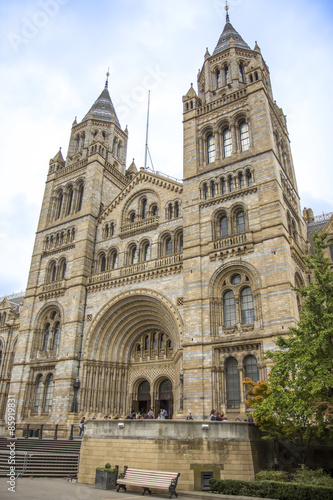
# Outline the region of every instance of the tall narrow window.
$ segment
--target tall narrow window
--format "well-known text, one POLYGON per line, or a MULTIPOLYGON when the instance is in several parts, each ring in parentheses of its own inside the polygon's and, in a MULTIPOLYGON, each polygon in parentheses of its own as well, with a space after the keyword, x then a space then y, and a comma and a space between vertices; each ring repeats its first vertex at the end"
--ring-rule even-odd
POLYGON ((68 202, 67 211, 67 215, 70 215, 72 209, 73 195, 73 190, 71 187, 68 194, 68 202))
POLYGON ((1 370, 2 358, 3 356, 2 345, 0 345, 0 368, 1 370))
POLYGON ((137 247, 135 246, 133 246, 130 251, 130 262, 132 265, 137 263, 137 247))
POLYGON ((243 151, 248 150, 250 145, 249 132, 248 124, 246 122, 242 122, 240 125, 240 131, 241 147, 241 151, 243 151))
POLYGON ((239 79, 241 83, 245 83, 245 76, 244 67, 243 63, 240 63, 239 66, 239 79))
POLYGON ((244 372, 245 378, 249 378, 253 381, 258 383, 259 377, 259 372, 256 358, 252 355, 248 355, 244 360, 244 372))
POLYGON ((157 205, 153 205, 151 210, 152 216, 158 216, 158 210, 157 205))
POLYGON ((241 189, 244 188, 244 178, 243 173, 240 172, 238 176, 239 186, 241 189))
POLYGON ((212 198, 214 198, 216 193, 215 182, 213 181, 211 181, 211 194, 212 198))
POLYGON ((106 259, 105 255, 102 255, 100 259, 100 272, 104 272, 106 269, 106 259))
POLYGON ((42 349, 43 351, 47 351, 49 343, 50 335, 50 325, 51 324, 47 323, 44 328, 43 345, 42 349))
POLYGON ((208 163, 212 163, 215 162, 215 138, 213 134, 209 134, 207 138, 207 147, 208 163))
POLYGON ((165 255, 171 255, 172 253, 172 242, 171 237, 168 237, 165 241, 165 255))
POLYGON ((171 219, 173 218, 173 205, 170 203, 168 207, 168 218, 171 219))
POLYGON ((227 403, 227 409, 235 409, 239 408, 240 404, 240 379, 237 360, 233 357, 229 357, 226 362, 226 381, 227 403))
POLYGON ((64 279, 65 278, 66 270, 66 262, 67 261, 63 260, 60 262, 59 269, 59 277, 60 279, 64 279))
POLYGON ((142 249, 143 257, 143 261, 148 261, 150 258, 150 246, 149 242, 146 242, 143 246, 143 251, 142 249))
POLYGON ((174 205, 174 217, 177 218, 179 217, 179 204, 177 200, 174 205))
POLYGON ((145 350, 148 351, 149 349, 149 338, 147 335, 145 338, 145 350))
POLYGON ((243 211, 239 211, 236 215, 236 232, 238 233, 245 232, 246 230, 245 215, 243 211))
POLYGON ((223 306, 224 326, 226 327, 230 327, 236 324, 236 304, 234 295, 233 291, 229 290, 224 294, 223 299, 223 306))
POLYGON ((116 269, 117 265, 117 251, 113 251, 113 252, 110 257, 111 269, 116 269))
POLYGON ((160 348, 163 349, 165 348, 165 334, 163 333, 161 334, 160 343, 160 348))
POLYGON ((77 211, 80 211, 82 207, 83 200, 84 188, 83 184, 82 183, 79 189, 79 194, 78 207, 77 211))
POLYGON ((254 302, 252 293, 251 288, 247 287, 242 290, 240 295, 241 311, 241 323, 244 324, 253 324, 255 321, 255 317, 254 302))
POLYGON ((229 192, 233 192, 234 188, 234 184, 232 176, 229 176, 228 181, 229 188, 229 192))
POLYGON ((56 351, 59 345, 60 339, 60 324, 58 321, 55 325, 54 331, 53 342, 52 349, 56 351))
POLYGON ((42 404, 43 393, 44 385, 43 387, 42 375, 39 375, 36 381, 36 388, 34 406, 34 412, 38 412, 42 404))
POLYGON ((226 193, 226 183, 224 178, 222 178, 221 181, 221 193, 224 194, 226 193))
POLYGON ((216 72, 216 85, 217 89, 221 88, 221 73, 219 69, 217 69, 216 72))
POLYGON ((50 268, 50 282, 52 282, 56 281, 57 275, 57 267, 55 262, 52 262, 50 268))
POLYGON ((223 215, 220 219, 220 237, 222 238, 228 236, 228 221, 227 216, 223 215))
POLYGON ((223 133, 223 137, 224 155, 226 157, 230 157, 232 154, 232 139, 231 132, 229 129, 225 129, 223 133))
POLYGON ((253 179, 251 171, 248 169, 247 168, 246 175, 247 181, 247 185, 250 187, 253 183, 253 179))
POLYGON ((58 205, 56 219, 59 219, 61 215, 63 200, 63 195, 62 192, 59 196, 58 201, 58 205))
POLYGON ((145 219, 147 216, 147 200, 145 197, 142 201, 141 210, 141 215, 142 219, 145 219))
POLYGON ((206 183, 204 183, 203 186, 203 199, 207 199, 208 197, 208 187, 206 183))
POLYGON ((49 375, 46 385, 45 394, 44 411, 45 413, 49 413, 52 405, 53 394, 54 384, 53 375, 49 375))
POLYGON ((227 66, 224 67, 225 83, 226 85, 230 83, 230 74, 229 67, 227 66))
POLYGON ((157 348, 157 336, 156 331, 153 335, 152 348, 154 350, 158 349, 157 348))

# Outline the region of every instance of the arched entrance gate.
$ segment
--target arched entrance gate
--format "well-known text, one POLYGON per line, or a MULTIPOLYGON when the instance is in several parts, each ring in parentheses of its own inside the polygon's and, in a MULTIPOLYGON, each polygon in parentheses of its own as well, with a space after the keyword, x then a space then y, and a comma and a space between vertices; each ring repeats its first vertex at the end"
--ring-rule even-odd
POLYGON ((150 383, 146 380, 140 382, 137 390, 133 394, 132 410, 135 412, 148 413, 149 409, 152 408, 154 412, 155 418, 157 418, 161 409, 166 410, 168 415, 167 418, 172 418, 173 412, 173 400, 174 402, 172 382, 168 379, 165 378, 156 385, 156 391, 151 391, 150 383), (154 402, 152 405, 152 398, 154 402))

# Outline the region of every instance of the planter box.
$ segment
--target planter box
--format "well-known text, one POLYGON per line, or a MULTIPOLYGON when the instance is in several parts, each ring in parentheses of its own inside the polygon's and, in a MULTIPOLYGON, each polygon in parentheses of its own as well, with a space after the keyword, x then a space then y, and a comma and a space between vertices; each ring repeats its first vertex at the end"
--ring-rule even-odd
POLYGON ((112 472, 102 471, 97 471, 96 469, 95 484, 95 488, 103 489, 107 490, 110 489, 114 489, 116 486, 117 475, 117 471, 112 472))

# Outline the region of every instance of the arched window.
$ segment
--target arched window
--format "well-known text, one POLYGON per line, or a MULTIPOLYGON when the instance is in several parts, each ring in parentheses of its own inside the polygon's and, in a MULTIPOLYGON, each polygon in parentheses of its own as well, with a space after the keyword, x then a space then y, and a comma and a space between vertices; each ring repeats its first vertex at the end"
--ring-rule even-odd
POLYGON ((248 150, 250 145, 249 132, 248 124, 246 122, 242 122, 239 127, 240 133, 241 147, 241 151, 243 151, 248 150))
POLYGON ((109 236, 109 224, 106 224, 104 228, 104 237, 106 240, 109 236))
POLYGON ((229 192, 233 192, 234 188, 234 182, 232 176, 229 176, 228 179, 229 192))
POLYGON ((221 73, 219 69, 217 69, 216 72, 216 87, 217 89, 221 88, 221 73))
POLYGON ((241 397, 240 388, 240 379, 237 360, 233 357, 229 357, 226 361, 226 382, 227 404, 227 409, 235 409, 239 408, 240 404, 240 395, 241 397))
POLYGON ((156 331, 153 335, 152 348, 154 350, 158 349, 157 348, 157 336, 156 331))
POLYGON ((145 338, 144 344, 145 346, 145 350, 148 351, 149 349, 149 338, 148 334, 145 338))
POLYGON ((215 162, 215 138, 213 134, 209 134, 207 137, 207 153, 208 163, 212 163, 215 162))
POLYGON ((244 324, 253 324, 255 321, 255 317, 254 302, 252 292, 250 287, 247 287, 242 290, 240 294, 241 316, 241 323, 244 324))
POLYGON ((57 210, 56 219, 59 219, 61 215, 63 200, 63 195, 64 194, 60 193, 58 199, 57 210))
POLYGON ((142 261, 148 261, 150 258, 150 246, 149 242, 147 242, 143 244, 142 251, 142 261))
POLYGON ((110 237, 114 235, 114 223, 110 223, 110 237))
POLYGON ((177 200, 174 205, 174 217, 177 218, 179 217, 179 204, 177 200))
POLYGON ((216 193, 215 182, 213 181, 212 180, 210 185, 211 189, 211 197, 214 198, 216 193))
POLYGON ((219 226, 220 238, 222 238, 228 236, 228 220, 226 215, 222 215, 220 218, 219 222, 219 226))
POLYGON ((223 132, 223 143, 224 153, 224 157, 230 157, 232 154, 232 137, 230 129, 225 129, 223 132))
POLYGON ((203 199, 207 199, 208 197, 208 187, 206 183, 204 183, 203 186, 203 199))
POLYGON ((239 79, 241 83, 245 83, 245 76, 244 67, 243 63, 240 63, 239 66, 239 79))
POLYGON ((183 233, 182 231, 178 233, 177 234, 175 238, 175 252, 180 253, 183 251, 183 233))
POLYGON ((229 84, 230 79, 230 75, 229 66, 225 66, 224 69, 225 83, 226 85, 229 84))
POLYGON ((158 209, 157 205, 153 205, 151 209, 152 216, 158 216, 158 209))
POLYGON ((222 178, 221 181, 221 194, 225 194, 226 192, 226 183, 224 178, 222 178))
POLYGON ((223 316, 224 320, 223 323, 225 327, 230 327, 236 324, 237 320, 236 319, 236 303, 233 291, 231 290, 230 290, 226 292, 225 293, 223 297, 223 316))
POLYGON ((130 249, 130 264, 132 265, 137 263, 137 248, 138 247, 134 246, 130 249))
POLYGON ((244 374, 245 378, 248 378, 255 382, 258 382, 259 378, 259 372, 256 357, 253 355, 248 355, 244 360, 244 374))
POLYGON ((43 341, 43 345, 42 349, 43 351, 47 351, 49 343, 50 335, 50 325, 51 324, 47 323, 44 328, 43 341))
POLYGON ((60 261, 59 268, 59 277, 60 279, 64 279, 65 278, 66 270, 66 260, 64 259, 60 261))
POLYGON ((102 256, 101 254, 100 261, 100 272, 104 272, 106 269, 106 258, 104 254, 102 256))
POLYGON ((71 187, 68 194, 68 200, 67 211, 66 215, 70 215, 72 207, 73 197, 73 190, 71 187))
POLYGON ((53 375, 50 375, 47 380, 45 390, 44 413, 49 413, 52 405, 53 394, 54 384, 53 375))
POLYGON ((247 181, 247 185, 250 187, 253 183, 253 179, 251 171, 248 169, 247 168, 246 175, 247 181))
POLYGON ((111 253, 110 258, 110 265, 111 269, 116 269, 117 265, 117 251, 115 250, 111 253))
POLYGON ((132 211, 129 215, 130 223, 134 223, 136 220, 136 215, 134 211, 132 211))
POLYGON ((84 190, 84 186, 82 183, 79 188, 79 192, 78 205, 77 211, 80 211, 82 207, 83 199, 84 190))
POLYGON ((43 394, 43 390, 44 388, 41 374, 39 374, 36 380, 35 398, 34 403, 34 412, 38 412, 42 404, 43 394))
POLYGON ((167 237, 165 240, 165 255, 171 255, 172 253, 172 242, 171 237, 167 237))
POLYGON ((144 198, 141 203, 141 218, 144 219, 147 217, 147 200, 148 199, 144 198))
POLYGON ((57 322, 55 325, 54 330, 53 342, 52 349, 56 351, 59 345, 60 339, 60 332, 61 334, 60 326, 60 322, 57 322))
POLYGON ((171 203, 170 203, 168 207, 168 219, 172 219, 173 217, 173 207, 171 203))
POLYGON ((165 348, 165 335, 166 334, 162 333, 160 339, 160 348, 163 349, 165 348))
POLYGON ((238 175, 239 186, 241 189, 244 188, 244 177, 242 172, 241 171, 238 175))
POLYGON ((245 215, 243 211, 238 211, 236 214, 236 232, 238 233, 245 232, 246 230, 246 226, 245 215))
POLYGON ((53 261, 50 266, 49 279, 50 282, 52 282, 56 281, 57 275, 57 267, 55 262, 53 261))

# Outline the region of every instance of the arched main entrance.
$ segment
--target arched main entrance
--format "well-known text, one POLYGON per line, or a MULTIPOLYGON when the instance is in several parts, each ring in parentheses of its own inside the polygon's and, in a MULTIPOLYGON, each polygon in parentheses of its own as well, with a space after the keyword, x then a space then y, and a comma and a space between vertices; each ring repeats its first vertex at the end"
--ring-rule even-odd
POLYGON ((142 413, 148 413, 149 410, 151 406, 150 385, 148 381, 146 380, 140 383, 138 388, 137 395, 137 400, 134 405, 133 410, 137 412, 139 411, 142 413))
POLYGON ((158 393, 158 398, 155 402, 155 416, 158 417, 161 409, 166 410, 168 415, 167 418, 171 420, 173 413, 173 390, 172 383, 169 379, 165 379, 160 382, 158 393))

